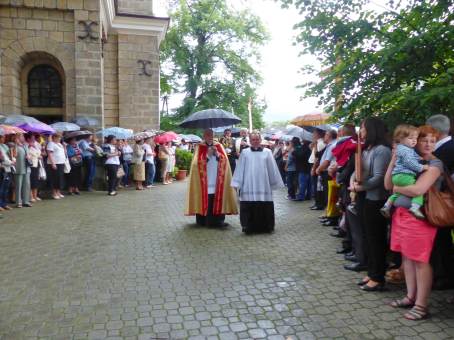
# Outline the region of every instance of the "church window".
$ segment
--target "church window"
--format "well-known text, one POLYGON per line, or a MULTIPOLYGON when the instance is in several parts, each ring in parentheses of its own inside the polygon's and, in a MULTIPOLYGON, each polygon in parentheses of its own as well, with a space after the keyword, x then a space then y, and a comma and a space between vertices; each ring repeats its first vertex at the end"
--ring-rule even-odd
POLYGON ((33 67, 28 74, 27 82, 28 88, 28 107, 63 107, 62 94, 62 80, 57 70, 49 65, 38 65, 33 67))

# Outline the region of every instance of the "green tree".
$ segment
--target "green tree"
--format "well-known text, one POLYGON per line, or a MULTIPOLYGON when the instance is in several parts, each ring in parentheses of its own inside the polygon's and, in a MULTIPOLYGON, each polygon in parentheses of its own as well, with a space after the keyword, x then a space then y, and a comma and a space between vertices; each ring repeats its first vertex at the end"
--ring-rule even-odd
POLYGON ((316 70, 310 64, 303 69, 309 73, 319 72, 322 78, 319 82, 303 84, 305 95, 320 97, 320 104, 326 105, 327 110, 339 118, 344 118, 357 121, 367 116, 374 115, 381 116, 393 125, 401 122, 422 123, 427 116, 435 113, 454 114, 454 31, 453 27, 454 13, 453 1, 441 0, 420 0, 400 1, 390 0, 379 10, 370 10, 369 0, 279 0, 285 6, 295 5, 304 19, 294 27, 299 31, 296 43, 302 45, 304 52, 316 55, 321 63, 323 70, 316 70), (336 106, 336 99, 341 99, 340 105, 336 106))
POLYGON ((266 31, 259 18, 247 10, 237 11, 229 7, 224 0, 181 0, 174 2, 170 15, 172 24, 161 47, 161 57, 163 64, 161 73, 169 88, 176 92, 186 94, 183 103, 178 109, 174 117, 164 117, 162 121, 165 127, 175 127, 174 122, 183 118, 196 111, 215 107, 236 113, 247 125, 248 117, 247 105, 250 97, 254 99, 253 116, 254 125, 257 129, 263 125, 262 114, 266 107, 265 102, 257 97, 257 86, 261 84, 261 79, 254 67, 260 62, 259 47, 265 43, 268 38, 266 31))

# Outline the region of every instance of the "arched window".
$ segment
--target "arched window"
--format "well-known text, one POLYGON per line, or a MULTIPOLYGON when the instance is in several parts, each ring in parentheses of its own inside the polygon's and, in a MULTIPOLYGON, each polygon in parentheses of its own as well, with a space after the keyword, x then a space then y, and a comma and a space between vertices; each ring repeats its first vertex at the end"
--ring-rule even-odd
POLYGON ((56 69, 49 65, 37 65, 32 68, 28 74, 27 82, 28 88, 28 107, 63 107, 62 94, 62 83, 60 75, 56 69))

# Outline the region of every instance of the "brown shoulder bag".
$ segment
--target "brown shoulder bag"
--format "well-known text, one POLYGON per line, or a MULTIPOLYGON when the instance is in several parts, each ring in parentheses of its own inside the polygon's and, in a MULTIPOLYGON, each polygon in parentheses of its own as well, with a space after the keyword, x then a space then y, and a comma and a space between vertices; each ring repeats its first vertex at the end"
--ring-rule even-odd
POLYGON ((427 219, 432 225, 439 227, 454 227, 454 182, 449 175, 447 171, 444 171, 444 177, 445 191, 439 191, 433 186, 430 188, 425 197, 425 211, 427 219))

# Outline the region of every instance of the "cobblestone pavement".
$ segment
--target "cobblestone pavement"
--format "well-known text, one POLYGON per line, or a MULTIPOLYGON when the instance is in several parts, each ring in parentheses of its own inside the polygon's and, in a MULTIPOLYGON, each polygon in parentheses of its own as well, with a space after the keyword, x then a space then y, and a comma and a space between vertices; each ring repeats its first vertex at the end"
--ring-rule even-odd
POLYGON ((337 339, 454 339, 454 307, 444 304, 448 292, 435 292, 431 301, 432 319, 417 323, 404 320, 401 311, 390 308, 385 303, 403 294, 399 286, 383 293, 363 293, 355 284, 361 275, 342 270, 342 257, 334 254, 339 242, 328 235, 329 229, 317 225, 317 213, 307 211, 309 203, 289 202, 283 199, 283 191, 276 194, 277 225, 275 234, 248 236, 242 234, 237 217, 228 217, 231 227, 223 231, 194 227, 192 219, 182 215, 186 185, 179 183, 169 186, 159 186, 145 192, 127 190, 112 198, 100 192, 54 201, 43 201, 34 207, 8 212, 0 223, 0 339, 7 339, 222 339, 337 339))

